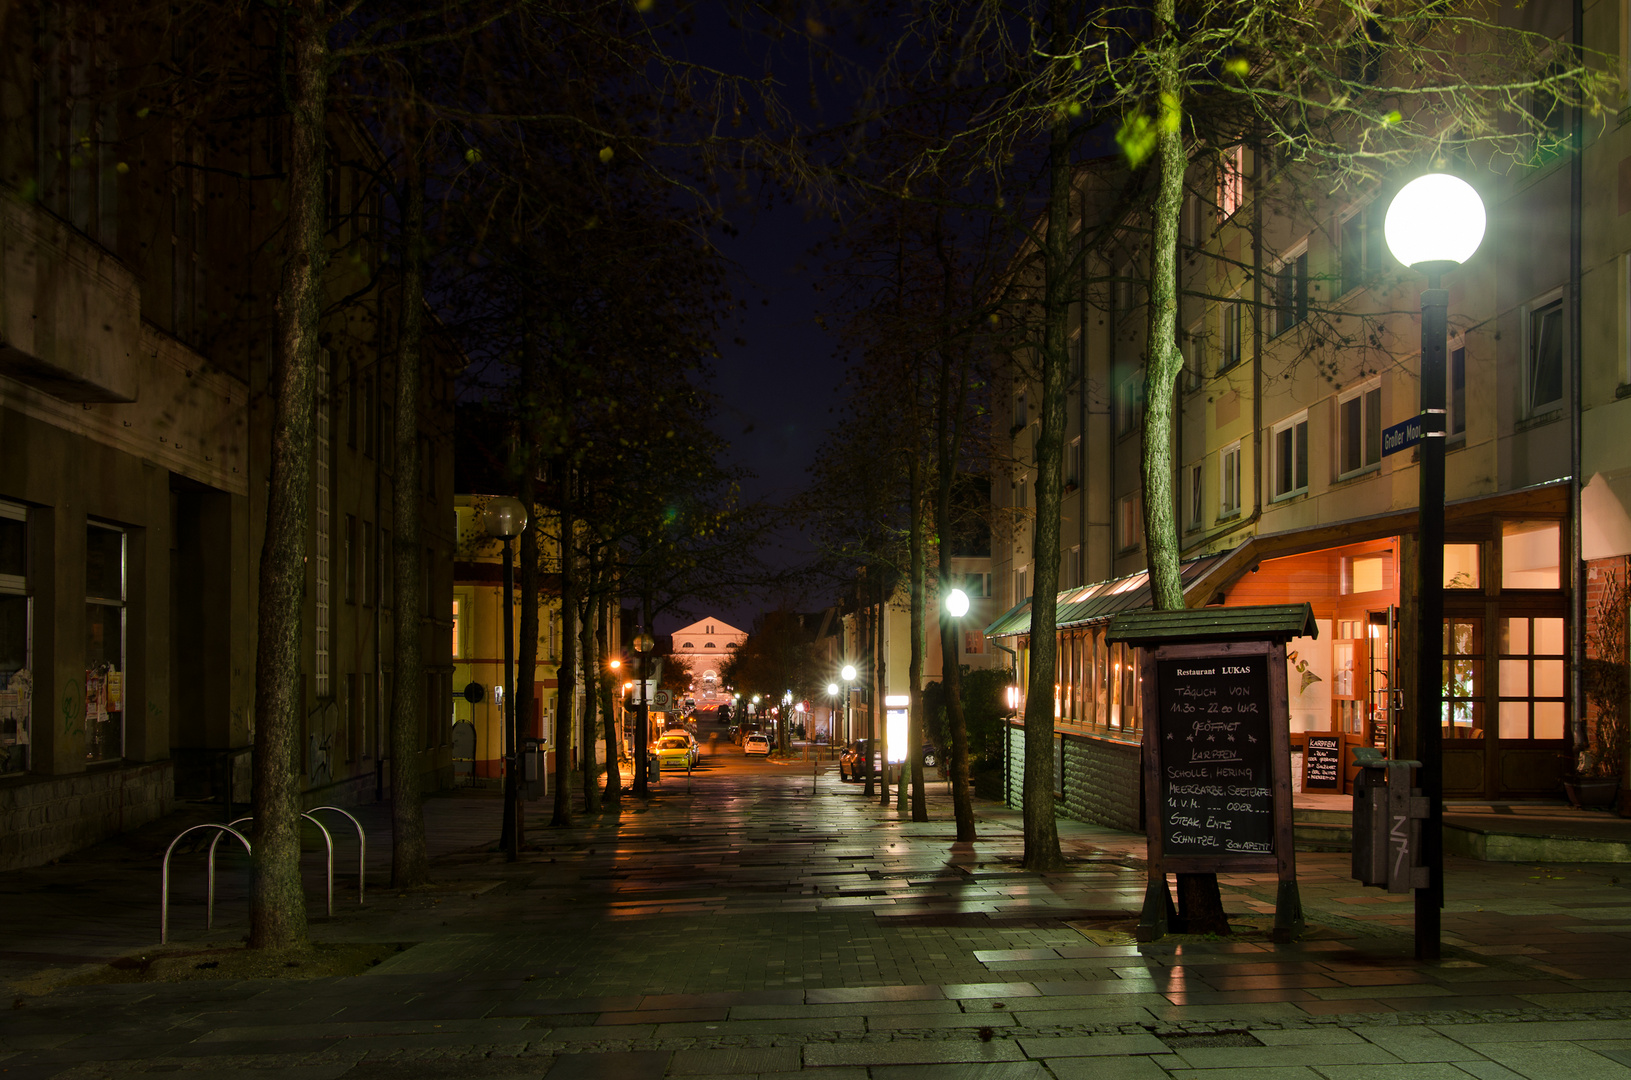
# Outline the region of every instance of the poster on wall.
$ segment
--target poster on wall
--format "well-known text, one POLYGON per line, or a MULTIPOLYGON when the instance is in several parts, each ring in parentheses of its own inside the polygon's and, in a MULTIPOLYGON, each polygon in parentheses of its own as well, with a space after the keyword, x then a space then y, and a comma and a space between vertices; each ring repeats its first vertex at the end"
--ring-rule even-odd
POLYGON ((1286 670, 1289 710, 1289 730, 1293 732, 1324 731, 1330 729, 1332 692, 1331 675, 1331 620, 1317 619, 1318 636, 1293 638, 1287 643, 1286 670))

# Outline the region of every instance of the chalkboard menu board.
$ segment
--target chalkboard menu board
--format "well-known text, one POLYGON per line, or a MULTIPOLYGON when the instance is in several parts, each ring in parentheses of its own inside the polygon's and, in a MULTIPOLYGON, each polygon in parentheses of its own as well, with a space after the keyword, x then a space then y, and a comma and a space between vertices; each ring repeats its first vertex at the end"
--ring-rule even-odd
POLYGON ((1335 791, 1340 788, 1341 749, 1342 739, 1340 735, 1322 736, 1313 734, 1306 736, 1306 746, 1304 758, 1304 786, 1306 790, 1324 790, 1335 791))
POLYGON ((1273 713, 1266 655, 1226 655, 1200 658, 1160 658, 1155 661, 1159 715, 1160 804, 1163 852, 1169 856, 1252 854, 1273 854, 1275 831, 1271 725, 1273 713))

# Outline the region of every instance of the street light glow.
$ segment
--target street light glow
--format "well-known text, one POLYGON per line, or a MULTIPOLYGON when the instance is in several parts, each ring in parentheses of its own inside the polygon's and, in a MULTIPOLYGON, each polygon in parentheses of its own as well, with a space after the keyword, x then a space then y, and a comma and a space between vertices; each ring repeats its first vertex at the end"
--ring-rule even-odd
POLYGON ((1486 224, 1485 209, 1481 199, 1471 185, 1458 177, 1443 173, 1429 173, 1412 180, 1399 191, 1389 206, 1384 223, 1384 235, 1389 250, 1404 266, 1415 267, 1425 264, 1460 265, 1475 253, 1484 235, 1486 224))
POLYGON ((841 670, 841 675, 845 682, 852 682, 856 679, 857 670, 853 664, 846 664, 841 670))
POLYGON ((829 683, 827 689, 828 696, 837 696, 839 689, 836 683, 829 683))
POLYGON ((947 596, 945 602, 946 609, 953 618, 961 618, 967 614, 970 606, 969 597, 962 589, 953 588, 947 596))

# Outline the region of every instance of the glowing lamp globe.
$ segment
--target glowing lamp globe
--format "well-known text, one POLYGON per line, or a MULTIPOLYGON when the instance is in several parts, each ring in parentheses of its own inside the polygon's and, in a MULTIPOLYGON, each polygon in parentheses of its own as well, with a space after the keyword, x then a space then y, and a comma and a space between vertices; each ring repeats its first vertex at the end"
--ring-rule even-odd
POLYGON ((1389 251, 1405 266, 1421 268, 1429 273, 1444 271, 1467 261, 1478 249, 1485 232, 1486 216, 1482 200, 1472 186, 1460 178, 1445 173, 1430 173, 1413 179, 1396 194, 1388 208, 1384 224, 1384 235, 1389 251))
POLYGON ((851 682, 855 679, 857 672, 854 665, 845 665, 841 670, 841 676, 847 682, 851 682))
POLYGON ((488 536, 498 539, 509 539, 520 535, 525 528, 528 520, 525 505, 518 499, 506 495, 489 500, 483 512, 483 526, 488 536))
POLYGON ((837 696, 839 689, 836 683, 828 683, 827 692, 830 696, 837 696))
POLYGON ((945 605, 948 612, 953 618, 960 618, 967 614, 970 604, 967 594, 962 589, 953 589, 946 597, 945 605))

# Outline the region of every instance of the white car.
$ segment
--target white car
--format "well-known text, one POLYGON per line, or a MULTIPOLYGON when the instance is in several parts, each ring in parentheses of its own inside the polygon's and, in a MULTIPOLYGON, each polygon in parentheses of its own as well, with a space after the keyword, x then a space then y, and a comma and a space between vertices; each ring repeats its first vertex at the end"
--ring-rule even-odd
POLYGON ((761 755, 768 756, 770 752, 770 742, 766 735, 759 733, 750 733, 743 740, 743 753, 749 755, 761 755))

